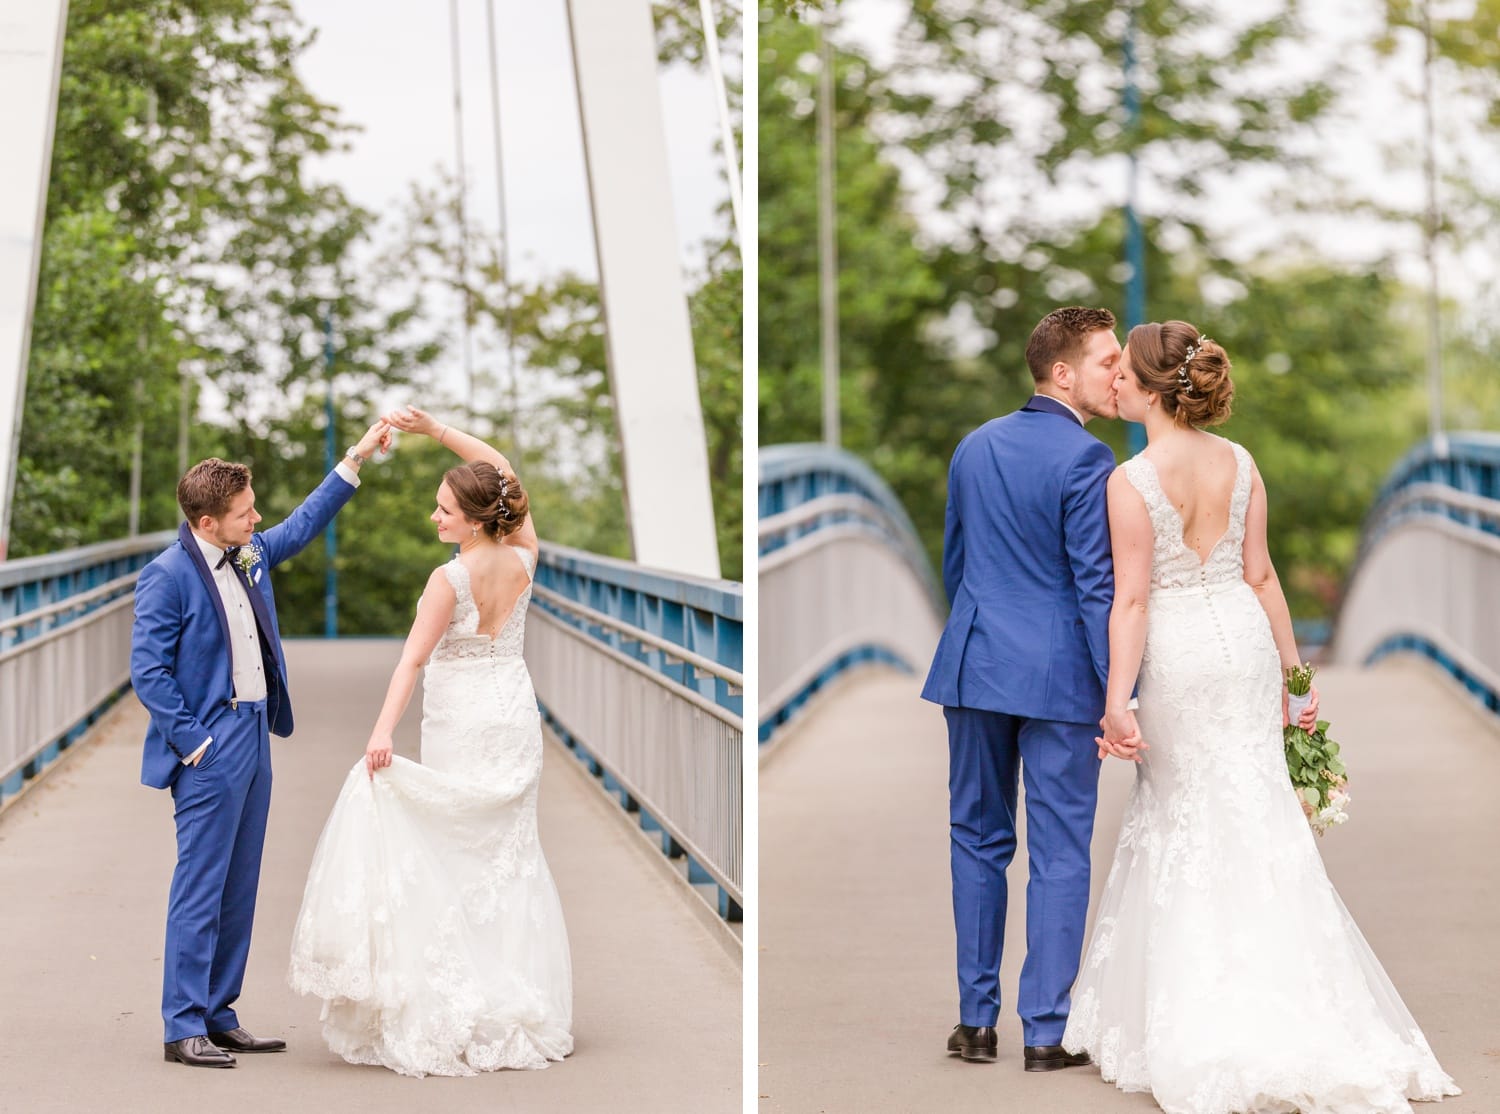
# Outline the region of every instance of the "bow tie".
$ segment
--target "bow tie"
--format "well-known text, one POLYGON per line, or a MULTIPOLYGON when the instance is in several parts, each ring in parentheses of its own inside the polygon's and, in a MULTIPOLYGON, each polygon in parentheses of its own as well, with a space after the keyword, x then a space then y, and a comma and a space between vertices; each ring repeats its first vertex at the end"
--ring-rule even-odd
POLYGON ((222 568, 226 563, 234 560, 240 551, 241 547, 237 546, 232 546, 226 548, 220 559, 216 564, 215 569, 222 568))

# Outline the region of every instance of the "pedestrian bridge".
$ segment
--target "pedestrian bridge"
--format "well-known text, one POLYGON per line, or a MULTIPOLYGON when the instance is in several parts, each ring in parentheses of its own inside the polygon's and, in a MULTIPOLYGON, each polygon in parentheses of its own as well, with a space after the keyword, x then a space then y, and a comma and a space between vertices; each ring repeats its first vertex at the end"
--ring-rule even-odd
MULTIPOLYGON (((845 454, 813 446, 785 446, 761 455, 760 931, 759 1091, 763 1113, 942 1110, 1013 1114, 1105 1114, 1158 1109, 1148 1095, 1122 1095, 1091 1070, 1026 1075, 1014 999, 1024 944, 1026 859, 1022 849, 1012 864, 996 1066, 949 1060, 943 1042, 957 1018, 948 851, 946 732, 941 709, 920 700, 919 691, 945 610, 899 504, 866 466, 845 454)), ((1500 647, 1494 615, 1500 595, 1500 437, 1450 436, 1447 456, 1419 446, 1397 468, 1373 508, 1319 684, 1323 709, 1351 767, 1352 820, 1319 843, 1331 877, 1443 1063, 1465 1091, 1458 1109, 1500 1109, 1500 970, 1490 956, 1500 897, 1491 884, 1500 825, 1492 800, 1500 785, 1500 647)), ((1103 768, 1093 854, 1093 898, 1100 894, 1134 772, 1112 759, 1103 768)))
MULTIPOLYGON (((738 584, 665 573, 564 548, 544 546, 528 623, 527 656, 549 727, 540 812, 543 845, 562 896, 574 961, 576 1052, 546 1071, 424 1082, 445 1111, 519 1109, 739 1111, 741 1102, 740 926, 743 883, 741 792, 741 592, 738 584)), ((108 1078, 112 1111, 147 1111, 201 1102, 202 1078, 161 1062, 159 1002, 166 897, 175 855, 169 796, 138 784, 146 714, 127 687, 132 587, 137 572, 175 533, 0 564, 0 891, 0 931, 8 959, 0 975, 0 1111, 93 1110, 108 1078)), ((288 1055, 243 1058, 232 1079, 232 1109, 411 1110, 415 1083, 384 1070, 347 1066, 322 1045, 317 1002, 294 996, 284 980, 291 933, 316 839, 348 769, 359 760, 402 644, 394 639, 305 640, 285 644, 298 721, 293 738, 272 740, 275 783, 249 973, 240 1008, 248 1028, 289 1038, 288 1055)), ((397 752, 418 758, 419 698, 397 731, 397 752)))

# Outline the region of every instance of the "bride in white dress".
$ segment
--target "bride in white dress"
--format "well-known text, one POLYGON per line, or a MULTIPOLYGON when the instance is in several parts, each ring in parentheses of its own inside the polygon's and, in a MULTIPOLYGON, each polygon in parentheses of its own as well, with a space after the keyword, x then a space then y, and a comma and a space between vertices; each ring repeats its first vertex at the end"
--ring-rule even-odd
POLYGON ((542 1068, 572 1052, 570 952, 560 902, 537 837, 537 799, 543 748, 539 711, 521 647, 539 545, 525 494, 504 456, 483 442, 411 408, 387 419, 403 431, 431 436, 469 462, 446 473, 432 518, 440 540, 458 545, 460 554, 431 574, 363 759, 350 771, 316 848, 293 938, 289 978, 294 990, 323 998, 323 1033, 331 1049, 351 1063, 378 1064, 407 1075, 467 1075, 504 1068, 542 1068), (392 755, 392 735, 425 666, 420 764, 392 755))
POLYGON ((1243 448, 1201 430, 1227 418, 1233 390, 1224 350, 1183 321, 1131 329, 1117 381, 1120 415, 1146 424, 1149 447, 1112 474, 1108 494, 1116 583, 1102 748, 1140 761, 1062 1044, 1070 1052, 1086 1051, 1121 1091, 1149 1091, 1167 1114, 1386 1114, 1410 1111, 1409 1101, 1458 1094, 1332 886, 1287 773, 1283 752, 1284 668, 1298 663, 1290 616, 1266 546, 1267 497, 1253 460, 1243 448), (1138 683, 1138 721, 1127 708, 1138 683))

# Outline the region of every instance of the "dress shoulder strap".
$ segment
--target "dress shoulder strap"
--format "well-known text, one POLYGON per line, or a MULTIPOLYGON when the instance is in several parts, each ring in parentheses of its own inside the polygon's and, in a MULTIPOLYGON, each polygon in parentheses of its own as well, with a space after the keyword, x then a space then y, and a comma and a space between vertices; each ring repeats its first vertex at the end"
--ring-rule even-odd
POLYGON ((1230 445, 1236 460, 1236 476, 1231 498, 1231 524, 1243 532, 1245 517, 1247 513, 1253 478, 1253 461, 1248 451, 1238 443, 1230 441, 1230 445))
POLYGON ((1123 469, 1128 480, 1141 496, 1153 521, 1162 510, 1169 508, 1170 504, 1161 485, 1155 466, 1144 454, 1138 454, 1125 462, 1123 469))
POLYGON ((457 556, 442 566, 447 580, 460 601, 465 601, 472 598, 472 592, 469 572, 467 568, 457 556))
POLYGON ((519 546, 513 546, 523 566, 529 579, 534 579, 537 556, 530 549, 519 546))

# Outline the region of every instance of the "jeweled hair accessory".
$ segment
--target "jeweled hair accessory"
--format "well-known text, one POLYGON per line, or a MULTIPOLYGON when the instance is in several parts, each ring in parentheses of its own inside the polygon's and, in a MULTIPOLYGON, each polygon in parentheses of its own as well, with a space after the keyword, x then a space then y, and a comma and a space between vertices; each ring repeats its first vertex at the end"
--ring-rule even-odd
POLYGON ((505 503, 508 493, 508 482, 503 472, 500 472, 499 479, 500 517, 508 521, 513 518, 513 513, 505 503))
POLYGON ((1189 396, 1193 395, 1192 385, 1187 373, 1188 366, 1192 359, 1202 350, 1202 346, 1208 342, 1209 338, 1200 334, 1196 342, 1187 346, 1186 353, 1183 363, 1177 370, 1177 376, 1182 393, 1189 396))

